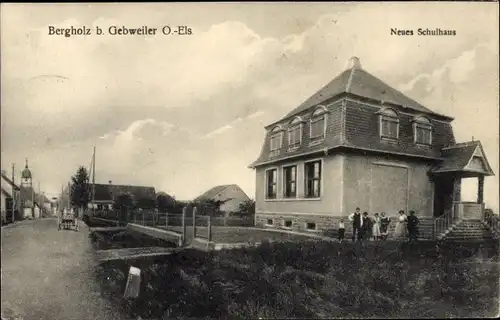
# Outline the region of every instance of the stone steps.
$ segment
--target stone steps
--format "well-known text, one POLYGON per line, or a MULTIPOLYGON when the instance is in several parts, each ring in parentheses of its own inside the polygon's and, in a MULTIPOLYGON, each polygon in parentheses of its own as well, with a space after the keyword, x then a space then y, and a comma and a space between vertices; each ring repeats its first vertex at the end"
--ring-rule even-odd
POLYGON ((450 241, 486 241, 491 240, 495 238, 494 234, 484 225, 482 221, 478 220, 463 220, 457 224, 445 235, 444 239, 450 241))

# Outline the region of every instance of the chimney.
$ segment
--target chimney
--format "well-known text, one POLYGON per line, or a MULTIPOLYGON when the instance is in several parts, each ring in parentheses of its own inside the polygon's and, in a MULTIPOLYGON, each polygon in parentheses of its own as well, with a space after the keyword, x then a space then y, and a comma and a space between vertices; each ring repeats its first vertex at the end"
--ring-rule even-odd
POLYGON ((349 59, 347 69, 358 68, 356 69, 361 69, 361 65, 360 60, 359 58, 354 56, 349 59))

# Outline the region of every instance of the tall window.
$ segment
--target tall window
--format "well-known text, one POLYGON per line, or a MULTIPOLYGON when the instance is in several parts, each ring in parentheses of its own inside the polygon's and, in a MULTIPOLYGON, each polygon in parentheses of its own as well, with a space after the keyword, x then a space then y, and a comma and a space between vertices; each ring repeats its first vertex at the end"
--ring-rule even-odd
POLYGON ((319 198, 321 194, 321 174, 322 176, 321 167, 321 160, 317 160, 319 161, 309 162, 305 164, 305 196, 311 198, 319 198))
POLYGON ((311 117, 311 119, 310 136, 311 140, 320 140, 324 139, 326 131, 326 108, 322 107, 318 107, 313 113, 311 117))
POLYGON ((418 117, 413 121, 414 133, 414 142, 418 144, 431 145, 432 141, 432 126, 430 120, 425 117, 418 117))
POLYGON ((397 140, 399 135, 399 118, 397 113, 392 109, 387 108, 379 112, 380 120, 380 137, 388 139, 397 140))
POLYGON ((289 148, 292 148, 297 147, 301 144, 302 136, 302 121, 299 117, 295 117, 291 122, 288 131, 289 148))
POLYGON ((297 167, 295 166, 290 166, 288 167, 284 167, 283 169, 284 181, 284 196, 287 198, 292 198, 296 197, 297 193, 296 188, 296 183, 297 167))
POLYGON ((280 149, 282 145, 282 129, 280 126, 276 126, 272 131, 271 133, 270 142, 270 151, 276 151, 280 149))
POLYGON ((266 171, 266 198, 271 199, 275 199, 277 194, 277 169, 271 169, 266 171))

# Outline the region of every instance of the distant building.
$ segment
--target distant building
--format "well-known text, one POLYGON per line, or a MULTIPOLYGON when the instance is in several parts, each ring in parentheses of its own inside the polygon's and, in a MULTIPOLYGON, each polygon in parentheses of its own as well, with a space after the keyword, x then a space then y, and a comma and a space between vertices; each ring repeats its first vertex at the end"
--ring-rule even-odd
POLYGON ((36 207, 38 207, 41 212, 40 211, 40 216, 47 216, 52 215, 52 205, 50 200, 42 193, 35 193, 35 203, 36 207))
POLYGON ((29 217, 36 218, 36 213, 40 211, 36 210, 35 199, 35 194, 32 183, 32 175, 31 171, 28 166, 28 159, 26 159, 25 169, 22 171, 21 176, 20 194, 21 210, 23 218, 27 218, 29 217))
POLYGON ((19 212, 20 212, 20 190, 19 186, 14 183, 14 179, 10 179, 2 169, 1 176, 1 202, 0 206, 2 219, 2 223, 9 223, 19 219, 21 219, 19 212))
POLYGON ((222 185, 216 186, 210 189, 201 195, 194 199, 195 202, 200 202, 208 200, 221 203, 220 204, 219 210, 228 214, 232 212, 238 212, 240 209, 240 204, 250 199, 242 189, 238 185, 234 184, 228 185, 222 185))
POLYGON ((415 210, 419 216, 431 218, 447 214, 455 214, 470 218, 481 218, 484 209, 483 198, 484 177, 494 175, 479 140, 456 144, 451 122, 454 118, 436 113, 391 87, 361 68, 360 59, 353 57, 349 67, 325 86, 281 119, 266 127, 267 132, 259 158, 250 166, 256 170, 256 225, 313 231, 332 228, 340 218, 352 213, 357 207, 372 214, 376 212, 385 212, 393 216, 400 210, 415 210), (477 201, 473 204, 460 202, 461 178, 474 177, 478 179, 477 201))
MULTIPOLYGON (((100 210, 106 209, 111 210, 118 197, 124 195, 129 195, 132 199, 136 208, 151 209, 155 207, 156 203, 156 192, 154 187, 126 185, 113 185, 110 180, 109 184, 95 184, 95 190, 94 201, 95 209, 100 210)), ((92 203, 89 203, 89 208, 92 208, 92 203)))

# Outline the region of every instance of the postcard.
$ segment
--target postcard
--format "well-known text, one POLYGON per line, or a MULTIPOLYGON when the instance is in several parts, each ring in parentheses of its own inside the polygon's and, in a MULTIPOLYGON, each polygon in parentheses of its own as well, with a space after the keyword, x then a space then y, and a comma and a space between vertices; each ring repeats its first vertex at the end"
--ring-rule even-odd
POLYGON ((1 4, 1 136, 2 218, 1 301, 2 319, 176 319, 397 318, 498 317, 499 301, 499 23, 498 2, 338 2, 103 3, 1 4))

